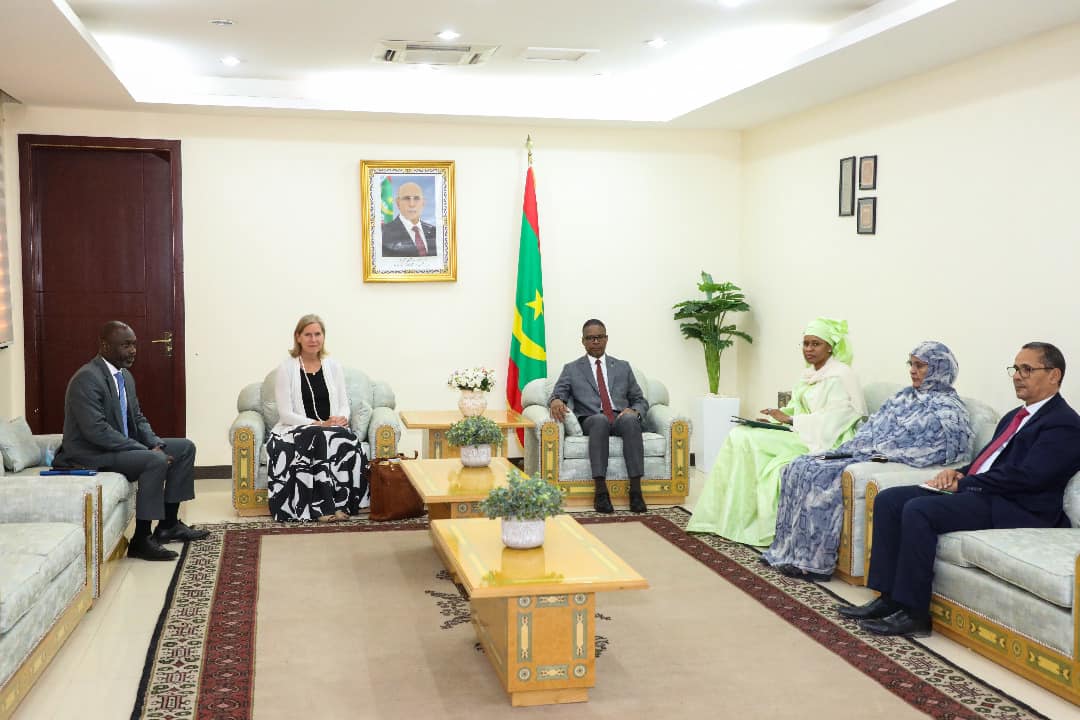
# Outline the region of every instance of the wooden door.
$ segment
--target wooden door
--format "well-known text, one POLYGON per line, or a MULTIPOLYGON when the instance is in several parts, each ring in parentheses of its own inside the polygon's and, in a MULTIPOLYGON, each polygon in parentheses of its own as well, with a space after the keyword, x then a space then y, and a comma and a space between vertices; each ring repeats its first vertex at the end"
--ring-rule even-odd
POLYGON ((21 197, 26 387, 26 417, 35 434, 62 432, 66 386, 73 373, 96 354, 101 326, 110 319, 130 324, 138 339, 138 355, 132 368, 142 409, 158 436, 181 437, 185 434, 184 331, 179 141, 19 135, 21 197))

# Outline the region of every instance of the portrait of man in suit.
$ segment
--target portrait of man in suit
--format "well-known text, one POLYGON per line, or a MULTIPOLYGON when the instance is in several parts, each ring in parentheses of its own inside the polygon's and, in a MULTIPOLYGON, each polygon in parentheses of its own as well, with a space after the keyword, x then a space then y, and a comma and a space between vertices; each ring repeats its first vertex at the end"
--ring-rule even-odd
POLYGON ((425 203, 424 194, 419 184, 414 182, 405 182, 398 186, 395 201, 398 215, 392 220, 381 225, 382 257, 425 257, 437 255, 436 226, 421 219, 425 203))
POLYGON ((613 434, 622 438, 624 460, 630 483, 630 509, 637 514, 648 510, 642 495, 641 481, 644 471, 644 453, 642 433, 643 418, 648 409, 648 404, 628 362, 606 355, 608 337, 604 323, 596 318, 585 321, 582 331, 582 342, 587 354, 564 366, 549 399, 549 407, 552 417, 561 423, 570 411, 578 418, 584 434, 588 436, 589 459, 595 486, 594 507, 597 512, 614 513, 606 482, 609 456, 609 437, 613 434))

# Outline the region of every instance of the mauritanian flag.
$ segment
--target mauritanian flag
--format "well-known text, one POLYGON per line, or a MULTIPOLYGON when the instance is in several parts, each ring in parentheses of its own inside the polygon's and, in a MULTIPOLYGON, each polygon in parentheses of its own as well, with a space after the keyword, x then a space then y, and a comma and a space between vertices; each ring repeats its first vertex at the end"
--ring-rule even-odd
POLYGON ((394 205, 394 195, 390 176, 384 176, 381 182, 380 191, 382 223, 391 222, 395 218, 394 205))
MULTIPOLYGON (((510 346, 506 389, 508 406, 519 414, 522 410, 522 390, 529 381, 547 376, 545 328, 541 258, 534 174, 530 163, 526 177, 523 214, 519 245, 519 253, 512 336, 510 346)), ((517 432, 519 443, 524 443, 524 432, 520 428, 517 432)))

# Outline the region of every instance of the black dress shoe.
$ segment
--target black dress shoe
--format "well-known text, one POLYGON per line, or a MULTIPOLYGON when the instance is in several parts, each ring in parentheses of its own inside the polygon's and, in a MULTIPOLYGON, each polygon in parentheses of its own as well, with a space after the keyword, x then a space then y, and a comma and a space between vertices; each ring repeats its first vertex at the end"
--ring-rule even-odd
POLYGON ((861 606, 837 606, 837 610, 840 615, 847 618, 856 620, 875 619, 883 618, 894 613, 900 608, 897 604, 890 599, 883 597, 879 597, 874 600, 861 606))
POLYGON ((190 527, 178 520, 172 527, 162 528, 160 523, 153 533, 153 537, 158 543, 163 544, 174 542, 186 542, 200 540, 209 536, 209 531, 202 529, 195 529, 190 527))
POLYGON ((165 561, 174 560, 178 557, 177 553, 164 547, 155 540, 152 535, 140 540, 133 538, 128 547, 127 556, 131 558, 141 559, 155 561, 165 561))
POLYGON ((597 493, 594 498, 594 508, 596 512, 610 514, 615 512, 608 493, 597 493))
POLYGON ((780 565, 777 569, 784 575, 790 578, 810 582, 826 582, 832 579, 832 574, 817 573, 803 570, 793 565, 780 565))
POLYGON ((928 617, 920 619, 913 618, 907 611, 901 609, 883 618, 860 620, 859 627, 864 630, 880 635, 890 636, 925 637, 931 635, 931 621, 928 617))
POLYGON ((635 492, 631 491, 629 495, 630 501, 630 510, 635 513, 645 513, 648 509, 641 492, 635 492))

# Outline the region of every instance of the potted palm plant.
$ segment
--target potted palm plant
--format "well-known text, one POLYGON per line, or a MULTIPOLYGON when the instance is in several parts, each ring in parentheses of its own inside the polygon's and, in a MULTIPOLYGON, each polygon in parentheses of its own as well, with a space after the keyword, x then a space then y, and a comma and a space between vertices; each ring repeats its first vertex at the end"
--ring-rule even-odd
POLYGON ((728 314, 749 311, 750 307, 739 287, 730 282, 716 283, 710 273, 702 271, 698 289, 704 294, 704 298, 683 301, 674 305, 674 319, 680 321, 680 330, 685 338, 698 340, 702 345, 710 394, 702 398, 697 419, 698 430, 694 435, 698 467, 709 468, 731 427, 730 416, 739 414, 739 399, 718 396, 719 384, 720 358, 723 351, 734 344, 736 337, 752 343, 752 337, 728 321, 728 314))
POLYGON ((542 546, 544 537, 545 518, 559 513, 562 508, 562 496, 558 489, 541 478, 538 473, 529 478, 516 470, 512 470, 507 474, 508 486, 495 488, 477 506, 489 519, 502 518, 502 541, 508 547, 518 549, 532 548, 542 546))
POLYGON ((449 427, 446 433, 446 440, 450 445, 459 447, 462 464, 468 467, 483 467, 490 464, 492 444, 501 444, 504 439, 504 433, 496 422, 482 415, 473 415, 456 422, 449 427))

